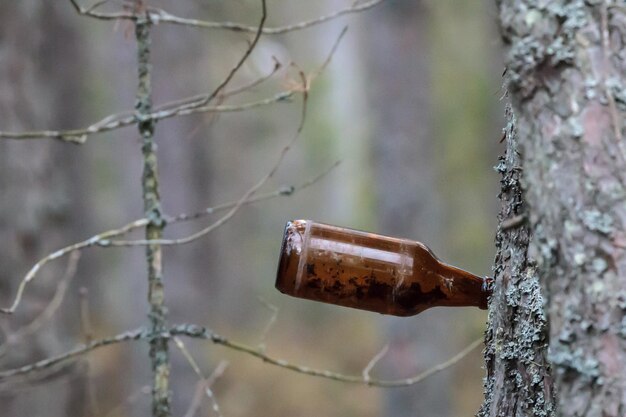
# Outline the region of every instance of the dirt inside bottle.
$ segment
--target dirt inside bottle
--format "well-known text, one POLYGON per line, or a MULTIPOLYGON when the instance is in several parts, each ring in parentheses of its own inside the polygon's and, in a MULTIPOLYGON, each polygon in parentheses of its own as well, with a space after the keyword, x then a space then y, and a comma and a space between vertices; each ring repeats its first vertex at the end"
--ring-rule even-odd
POLYGON ((414 241, 389 237, 303 220, 295 220, 286 224, 275 287, 282 292, 296 297, 399 316, 411 316, 434 306, 474 306, 486 309, 488 295, 482 278, 441 262, 425 245, 414 241))

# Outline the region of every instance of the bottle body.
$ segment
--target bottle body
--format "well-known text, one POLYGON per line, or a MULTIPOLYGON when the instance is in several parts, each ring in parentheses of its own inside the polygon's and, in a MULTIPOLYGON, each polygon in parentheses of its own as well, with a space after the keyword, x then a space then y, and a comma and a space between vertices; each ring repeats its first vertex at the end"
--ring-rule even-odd
POLYGON ((276 283, 276 287, 279 291, 296 297, 399 316, 411 316, 434 306, 474 306, 486 309, 488 294, 483 278, 443 263, 423 244, 406 239, 399 239, 303 220, 295 220, 286 224, 276 283))

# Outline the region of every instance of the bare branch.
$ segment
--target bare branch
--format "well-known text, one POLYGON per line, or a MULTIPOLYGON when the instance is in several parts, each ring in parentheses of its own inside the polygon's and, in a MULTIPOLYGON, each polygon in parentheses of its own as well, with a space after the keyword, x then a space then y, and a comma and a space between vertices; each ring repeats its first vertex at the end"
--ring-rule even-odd
POLYGON ((264 176, 261 180, 247 191, 228 212, 216 221, 208 226, 192 234, 182 238, 172 239, 160 239, 126 240, 110 240, 107 245, 120 247, 127 246, 144 246, 154 244, 171 246, 188 244, 205 236, 223 225, 237 213, 245 203, 249 199, 273 176, 293 142, 292 141, 284 147, 280 154, 278 161, 272 168, 269 173, 264 176))
MULTIPOLYGON (((259 27, 233 22, 222 22, 206 21, 176 16, 162 9, 156 8, 149 8, 147 12, 148 18, 152 24, 164 23, 192 27, 207 29, 216 29, 227 30, 238 32, 257 33, 259 27)), ((263 27, 260 33, 264 35, 276 35, 301 30, 325 23, 344 15, 356 13, 370 9, 382 3, 385 0, 372 0, 363 2, 355 1, 349 6, 344 8, 316 18, 288 25, 270 28, 263 27)), ((84 8, 79 5, 76 0, 70 0, 74 8, 79 14, 102 20, 135 20, 139 18, 138 14, 133 12, 103 13, 94 10, 108 1, 101 1, 96 3, 92 6, 84 8)))
POLYGON ((252 102, 235 105, 208 106, 199 104, 208 102, 216 96, 209 96, 200 101, 182 105, 171 109, 157 111, 148 115, 146 119, 157 121, 177 116, 183 116, 198 113, 216 113, 239 112, 266 106, 275 103, 286 102, 294 95, 294 91, 283 91, 270 97, 260 100, 252 102))
MULTIPOLYGON (((0 313, 12 314, 20 303, 26 286, 34 279, 43 266, 52 261, 58 259, 76 251, 96 246, 105 248, 111 246, 111 238, 122 236, 132 231, 145 226, 148 222, 148 218, 142 218, 131 222, 119 228, 105 231, 95 235, 85 240, 69 245, 50 254, 41 259, 29 270, 20 283, 13 302, 9 308, 0 308, 0 313)), ((274 191, 252 197, 243 202, 243 206, 276 198, 290 196, 320 181, 331 171, 339 165, 339 160, 326 170, 317 176, 299 185, 284 186, 274 191)), ((199 212, 174 216, 164 216, 164 221, 168 224, 183 222, 199 219, 215 213, 234 208, 239 204, 239 200, 207 208, 199 212)))
POLYGON ((371 380, 370 373, 374 366, 385 356, 388 351, 389 346, 385 345, 370 361, 363 370, 362 372, 362 376, 364 381, 369 381, 371 380))
POLYGON ((202 399, 205 395, 204 390, 204 381, 197 381, 195 390, 194 394, 184 415, 184 417, 194 417, 199 410, 202 403, 202 399))
MULTIPOLYGON (((159 337, 170 338, 176 336, 184 336, 208 340, 215 344, 255 357, 269 364, 302 374, 343 382, 371 386, 391 388, 412 386, 456 364, 483 343, 483 337, 477 339, 449 359, 426 370, 412 377, 392 380, 367 379, 362 376, 348 375, 326 370, 317 369, 291 363, 268 355, 261 349, 230 340, 203 327, 190 324, 183 324, 171 327, 167 332, 159 334, 159 337)), ((23 375, 47 369, 104 346, 130 341, 149 339, 155 336, 150 331, 144 328, 140 328, 111 337, 98 340, 86 345, 81 345, 66 353, 12 370, 0 371, 0 381, 19 375, 23 375)))
MULTIPOLYGON (((273 199, 279 197, 287 197, 313 185, 320 181, 340 164, 340 161, 336 161, 334 164, 316 176, 305 182, 295 186, 284 186, 274 191, 256 195, 251 197, 245 201, 244 205, 253 204, 259 202, 273 199)), ((202 218, 215 213, 236 207, 238 200, 211 207, 195 213, 189 214, 181 214, 171 217, 165 215, 165 220, 167 224, 190 221, 202 218)))
POLYGON ((136 20, 138 17, 137 13, 131 12, 105 13, 97 12, 94 10, 110 1, 108 0, 98 1, 91 6, 84 8, 78 4, 77 0, 69 0, 74 8, 79 14, 101 20, 136 20))
MULTIPOLYGON (((85 128, 66 130, 49 130, 22 132, 0 132, 0 139, 28 140, 33 139, 54 139, 73 144, 84 144, 90 135, 103 133, 113 130, 133 125, 140 121, 138 116, 132 112, 127 111, 121 113, 110 115, 85 128)), ((284 91, 267 98, 243 104, 211 106, 206 105, 215 95, 196 96, 179 100, 182 104, 176 107, 168 108, 164 105, 162 110, 158 110, 142 116, 141 120, 154 122, 178 116, 183 116, 198 113, 221 113, 246 111, 276 103, 287 102, 295 93, 291 91, 284 91), (198 96, 202 100, 195 100, 198 96)))
POLYGON ((66 294, 70 282, 75 276, 80 255, 80 251, 72 251, 69 257, 66 269, 62 278, 59 282, 51 300, 41 313, 27 325, 21 328, 15 332, 8 335, 6 342, 0 346, 0 358, 5 354, 9 346, 14 345, 22 339, 35 333, 46 323, 50 321, 62 303, 66 294))
POLYGON ((248 47, 240 59, 230 71, 226 77, 210 95, 205 100, 200 102, 201 106, 207 104, 221 92, 225 88, 242 66, 255 48, 262 34, 267 16, 267 9, 266 0, 261 0, 262 14, 259 24, 256 26, 252 32, 255 33, 253 40, 250 43, 248 47))
POLYGON ((180 338, 174 337, 174 341, 176 345, 182 353, 185 358, 201 381, 203 385, 204 392, 211 402, 213 411, 220 417, 222 416, 220 409, 214 394, 210 387, 209 380, 204 375, 199 366, 180 338))
MULTIPOLYGON (((248 83, 218 95, 221 98, 227 98, 250 90, 266 81, 272 77, 282 68, 282 64, 274 58, 275 65, 271 72, 248 83)), ((207 101, 211 95, 210 92, 189 97, 168 102, 156 107, 156 111, 168 110, 174 107, 178 107, 182 105, 188 105, 196 103, 203 103, 207 101)))
POLYGON ((340 33, 332 46, 332 47, 323 63, 309 76, 310 79, 309 84, 315 79, 327 68, 335 54, 343 38, 347 32, 348 28, 349 27, 345 26, 340 33))
POLYGON ((76 251, 96 245, 101 246, 105 246, 109 238, 121 235, 128 232, 133 229, 147 225, 148 219, 139 219, 124 226, 118 229, 112 229, 96 235, 86 240, 72 244, 56 251, 46 256, 37 262, 28 272, 19 284, 14 301, 9 308, 0 308, 0 313, 11 314, 13 313, 21 301, 26 285, 35 278, 36 275, 43 266, 54 260, 65 256, 72 252, 76 251))
POLYGON ((102 347, 133 340, 147 339, 150 334, 145 328, 141 328, 125 332, 112 337, 105 338, 86 344, 80 345, 69 351, 62 354, 45 359, 34 363, 10 370, 0 371, 0 381, 14 376, 27 374, 48 369, 62 363, 81 356, 88 352, 102 347))
POLYGON ((267 335, 275 323, 277 319, 279 311, 278 307, 272 304, 260 296, 256 298, 258 298, 262 305, 266 307, 271 313, 270 318, 263 329, 261 333, 260 340, 260 346, 264 346, 267 335))
POLYGON ((438 373, 456 364, 475 349, 483 344, 483 337, 477 339, 468 345, 458 353, 449 359, 422 372, 412 377, 402 379, 394 380, 367 379, 362 376, 347 375, 331 371, 311 368, 291 363, 287 361, 266 355, 262 349, 256 348, 243 344, 229 340, 212 332, 208 332, 204 329, 193 326, 187 326, 183 325, 172 328, 172 334, 180 334, 192 337, 197 337, 211 340, 212 342, 243 353, 256 357, 267 363, 302 374, 324 378, 338 381, 372 386, 393 388, 394 387, 404 387, 414 385, 433 375, 438 373))
MULTIPOLYGON (((253 102, 236 105, 225 105, 211 106, 207 105, 224 89, 248 58, 259 41, 267 15, 265 0, 262 1, 262 15, 260 23, 256 30, 255 36, 241 58, 212 93, 195 96, 166 103, 156 108, 154 112, 141 116, 141 120, 135 112, 127 111, 107 116, 85 128, 65 130, 49 130, 18 132, 0 132, 0 139, 26 140, 33 139, 54 139, 73 144, 84 144, 90 135, 103 133, 147 121, 155 122, 173 117, 201 113, 240 112, 276 103, 288 101, 293 95, 295 91, 283 91, 271 97, 253 102)), ((308 91, 311 82, 328 64, 346 30, 345 27, 323 65, 310 76, 304 90, 308 91)), ((245 86, 223 94, 223 96, 236 94, 267 79, 277 71, 281 64, 277 63, 271 74, 255 81, 249 86, 245 86)), ((95 17, 93 10, 103 2, 86 9, 80 7, 75 0, 70 0, 76 9, 82 13, 95 17)), ((351 7, 350 10, 357 11, 372 7, 383 0, 377 0, 351 7)), ((336 15, 346 14, 349 9, 345 9, 336 15)), ((129 17, 128 13, 123 15, 129 17)))
POLYGON ((205 385, 209 385, 209 389, 213 384, 224 372, 228 366, 229 362, 225 360, 221 360, 218 364, 214 371, 207 379, 202 381, 198 381, 194 395, 190 403, 188 410, 185 412, 184 417, 194 417, 200 407, 202 398, 204 394, 205 385))
POLYGON ((93 339, 93 327, 91 321, 91 317, 89 305, 88 294, 88 289, 85 287, 81 287, 79 292, 80 300, 80 318, 81 328, 83 335, 85 343, 90 343, 93 339))
POLYGON ((85 408, 84 408, 86 415, 91 416, 97 416, 101 415, 100 411, 101 409, 100 404, 98 398, 98 391, 95 385, 95 381, 91 372, 91 365, 88 360, 84 359, 82 363, 84 369, 85 399, 85 408))
MULTIPOLYGON (((150 15, 153 22, 158 23, 167 23, 179 25, 210 29, 223 29, 238 32, 256 33, 258 27, 232 22, 215 22, 184 18, 175 16, 161 9, 150 9, 150 15)), ((320 24, 324 23, 344 15, 360 12, 374 7, 383 2, 383 0, 372 0, 364 2, 354 2, 351 6, 341 9, 320 17, 309 20, 283 26, 263 29, 261 34, 270 35, 283 34, 289 32, 305 29, 320 24)))

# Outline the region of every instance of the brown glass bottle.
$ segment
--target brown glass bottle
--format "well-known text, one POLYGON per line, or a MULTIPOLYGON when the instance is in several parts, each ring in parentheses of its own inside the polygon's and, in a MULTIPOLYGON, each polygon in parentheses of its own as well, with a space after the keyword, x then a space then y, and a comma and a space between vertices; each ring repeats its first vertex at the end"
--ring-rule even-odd
POLYGON ((424 244, 414 241, 389 237, 303 220, 297 220, 286 223, 276 282, 276 288, 283 293, 297 297, 398 316, 412 316, 434 306, 473 306, 486 309, 489 292, 485 279, 441 262, 424 244))

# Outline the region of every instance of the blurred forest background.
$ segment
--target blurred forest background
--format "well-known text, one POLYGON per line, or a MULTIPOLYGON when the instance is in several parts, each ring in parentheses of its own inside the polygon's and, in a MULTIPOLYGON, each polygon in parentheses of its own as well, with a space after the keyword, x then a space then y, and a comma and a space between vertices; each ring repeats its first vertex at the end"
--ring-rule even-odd
MULTIPOLYGON (((446 261, 480 275, 491 274, 499 178, 492 168, 501 149, 501 65, 493 6, 488 2, 389 0, 373 9, 290 34, 265 37, 231 85, 242 85, 272 71, 272 56, 310 72, 321 64, 344 26, 350 27, 330 65, 312 86, 305 130, 265 190, 303 183, 341 159, 342 163, 321 181, 296 194, 246 207, 233 219, 208 237, 185 246, 165 248, 164 266, 170 323, 193 322, 252 345, 264 343, 268 353, 303 365, 356 374, 388 343, 389 351, 372 372, 373 378, 408 378, 450 357, 482 333, 487 314, 476 309, 433 309, 411 318, 395 318, 285 297, 273 289, 279 247, 285 220, 302 218, 420 240, 446 261), (273 313, 260 299, 279 308, 277 320, 263 339, 263 332, 273 313)), ((142 217, 140 140, 134 127, 92 137, 83 147, 48 140, 0 142, 0 303, 8 305, 22 276, 39 258, 67 244, 142 217)), ((103 22, 77 16, 68 1, 0 1, 0 131, 83 127, 106 115, 133 108, 136 83, 136 50, 131 24, 103 22)), ((213 387, 224 416, 326 417, 422 416, 437 417, 474 415, 482 399, 482 357, 479 349, 454 367, 413 387, 392 390, 349 385, 293 373, 204 342, 188 341, 188 346, 207 375, 223 360, 229 365, 213 387)), ((238 198, 271 168, 279 152, 297 129, 300 107, 297 100, 239 113, 188 116, 159 122, 156 132, 165 213, 189 212, 238 198)), ((144 248, 95 249, 85 250, 59 312, 34 335, 18 342, 10 336, 37 315, 51 299, 65 268, 65 260, 47 266, 31 286, 15 316, 0 316, 0 368, 6 369, 67 350, 88 337, 102 337, 145 324, 148 309, 144 248), (86 304, 90 315, 90 329, 80 327, 86 304)), ((0 385, 0 416, 146 416, 151 400, 143 387, 151 382, 146 342, 103 348, 43 380, 0 385)), ((250 34, 162 25, 153 30, 154 104, 213 90, 245 50, 250 34)), ((259 1, 153 1, 148 2, 181 16, 257 24, 259 1)), ((270 0, 268 27, 312 18, 351 5, 349 0, 298 1, 270 0)), ((196 390, 197 376, 172 344, 173 414, 183 416, 196 390)), ((285 88, 288 78, 283 70, 271 80, 228 103, 258 100, 285 88)), ((167 227, 166 236, 186 236, 211 219, 167 227)), ((206 399, 199 415, 213 415, 206 399)))

